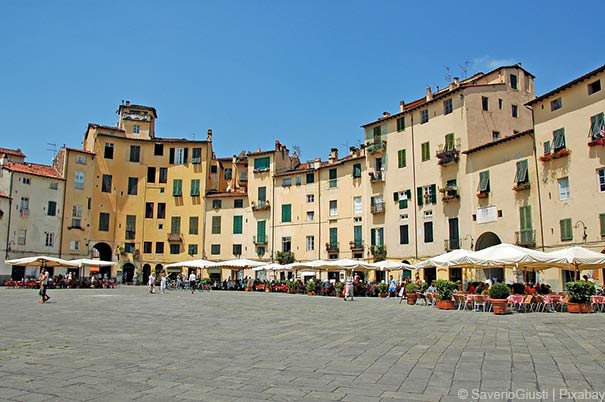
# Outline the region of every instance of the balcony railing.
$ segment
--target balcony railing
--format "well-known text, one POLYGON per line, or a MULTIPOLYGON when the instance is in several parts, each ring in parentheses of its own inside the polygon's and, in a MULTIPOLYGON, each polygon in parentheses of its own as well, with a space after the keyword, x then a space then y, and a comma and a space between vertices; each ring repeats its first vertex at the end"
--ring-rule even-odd
POLYGON ((349 242, 350 248, 353 252, 354 251, 364 250, 364 245, 363 241, 359 240, 361 241, 351 241, 349 242))
POLYGON ((516 183, 513 187, 512 189, 515 191, 522 191, 530 188, 530 183, 528 182, 522 182, 520 183, 516 183))
POLYGON ((128 240, 134 240, 136 236, 136 232, 132 230, 126 230, 125 233, 125 239, 128 240))
POLYGON ((439 192, 443 193, 442 200, 443 202, 447 202, 454 201, 460 199, 460 197, 457 186, 445 186, 447 187, 439 188, 439 192))
POLYGON ((266 235, 264 236, 253 236, 253 243, 257 245, 266 245, 267 243, 267 237, 266 235))
POLYGON ((182 240, 182 233, 168 233, 168 241, 171 242, 181 242, 182 240))
POLYGON ((515 245, 529 247, 534 247, 536 243, 535 235, 536 231, 532 229, 528 229, 515 232, 515 245))
POLYGON ((384 213, 385 209, 385 203, 383 202, 377 202, 372 205, 371 206, 371 213, 373 214, 377 214, 384 213))
POLYGON ((251 203, 251 207, 253 211, 264 210, 269 209, 270 207, 269 201, 261 200, 255 202, 254 201, 251 203))
POLYGON ((374 183, 375 182, 384 181, 385 179, 385 174, 383 171, 380 171, 376 172, 369 172, 370 180, 370 182, 374 183))
POLYGON ((386 249, 384 245, 374 245, 370 246, 370 248, 371 253, 376 257, 377 256, 385 256, 386 254, 386 249))
POLYGON ((368 142, 366 145, 366 149, 368 153, 373 153, 384 152, 386 148, 386 141, 378 140, 373 140, 375 141, 368 142))
POLYGON ((446 150, 439 150, 436 152, 436 156, 438 160, 438 164, 442 166, 448 165, 448 164, 452 163, 456 163, 460 160, 459 159, 460 150, 455 148, 454 149, 446 150))
POLYGON ((337 242, 331 243, 329 242, 325 244, 326 248, 326 251, 330 253, 334 253, 339 252, 339 243, 337 242))
POLYGON ((460 239, 453 238, 451 239, 445 239, 444 241, 444 245, 445 251, 449 251, 448 252, 456 249, 460 249, 460 243, 461 243, 460 239))

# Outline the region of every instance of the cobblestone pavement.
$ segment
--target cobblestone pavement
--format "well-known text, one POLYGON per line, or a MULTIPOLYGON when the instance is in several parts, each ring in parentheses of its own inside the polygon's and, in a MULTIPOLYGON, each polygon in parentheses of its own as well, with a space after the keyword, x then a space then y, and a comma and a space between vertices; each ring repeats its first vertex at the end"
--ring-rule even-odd
POLYGON ((488 313, 441 311, 429 307, 400 305, 396 299, 361 298, 345 303, 342 299, 296 295, 212 291, 193 294, 181 291, 150 295, 143 287, 100 290, 50 290, 51 302, 39 306, 35 290, 0 289, 0 400, 35 401, 196 401, 436 401, 477 400, 510 400, 517 396, 547 400, 578 400, 605 391, 605 359, 603 348, 605 314, 532 313, 498 316, 488 313), (490 393, 508 391, 521 392, 513 396, 490 393))

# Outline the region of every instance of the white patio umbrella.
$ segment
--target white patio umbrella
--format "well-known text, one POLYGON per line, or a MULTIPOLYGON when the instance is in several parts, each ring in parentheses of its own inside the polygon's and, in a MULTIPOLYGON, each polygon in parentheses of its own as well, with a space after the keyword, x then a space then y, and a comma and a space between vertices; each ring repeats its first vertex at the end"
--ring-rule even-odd
POLYGON ((409 270, 413 270, 416 268, 412 265, 401 262, 398 262, 390 260, 385 260, 378 262, 370 264, 375 267, 375 269, 383 271, 391 271, 407 269, 409 270))
POLYGON ((282 264, 274 263, 270 263, 272 264, 268 264, 260 266, 253 268, 253 271, 266 271, 270 270, 274 271, 279 269, 284 266, 282 264))
POLYGON ((473 252, 465 249, 456 249, 438 256, 432 257, 426 260, 416 264, 414 267, 417 270, 425 268, 442 267, 448 267, 451 261, 459 258, 464 257, 473 252))
POLYGON ((268 264, 265 262, 246 259, 236 259, 234 260, 230 260, 217 262, 211 267, 220 268, 236 268, 234 269, 241 268, 252 268, 257 267, 268 264))
POLYGON ((70 260, 71 263, 76 263, 79 268, 79 275, 81 279, 83 273, 82 269, 85 267, 102 267, 113 266, 117 264, 116 262, 106 261, 91 259, 87 259, 83 258, 83 259, 70 260))
POLYGON ((569 267, 573 267, 576 272, 576 279, 579 279, 579 271, 584 270, 601 269, 605 268, 605 254, 600 253, 578 246, 577 246, 567 248, 550 252, 548 254, 552 256, 564 258, 569 267))
POLYGON ((191 260, 174 263, 168 264, 164 268, 196 268, 201 269, 209 267, 212 267, 216 264, 213 262, 201 259, 194 259, 196 260, 191 260))
POLYGON ((61 259, 56 257, 42 256, 34 256, 32 257, 27 257, 9 260, 5 260, 5 265, 30 266, 37 266, 42 268, 51 267, 79 267, 78 264, 71 261, 61 259))
POLYGON ((552 267, 559 267, 566 264, 565 258, 554 256, 544 252, 525 248, 509 244, 503 243, 476 252, 472 252, 466 255, 451 259, 448 266, 463 267, 467 266, 480 267, 514 267, 540 269, 546 269, 552 267))

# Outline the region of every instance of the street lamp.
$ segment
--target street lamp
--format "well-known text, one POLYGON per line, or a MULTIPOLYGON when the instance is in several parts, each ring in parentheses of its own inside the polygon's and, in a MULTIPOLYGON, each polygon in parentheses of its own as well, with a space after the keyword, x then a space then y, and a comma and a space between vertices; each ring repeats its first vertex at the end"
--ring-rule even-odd
POLYGON ((583 242, 586 243, 588 235, 587 234, 587 227, 583 221, 582 220, 578 220, 573 227, 577 229, 579 226, 581 224, 583 228, 583 235, 582 233, 583 242))

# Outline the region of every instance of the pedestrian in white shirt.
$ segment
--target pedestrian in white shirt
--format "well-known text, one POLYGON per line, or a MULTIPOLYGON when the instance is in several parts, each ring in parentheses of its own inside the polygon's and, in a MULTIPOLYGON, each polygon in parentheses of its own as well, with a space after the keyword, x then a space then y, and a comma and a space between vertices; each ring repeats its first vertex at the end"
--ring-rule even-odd
POLYGON ((152 273, 151 273, 148 280, 149 291, 150 293, 154 293, 155 284, 156 278, 154 274, 152 273))
POLYGON ((189 279, 190 287, 192 291, 191 293, 193 294, 195 290, 196 280, 196 274, 193 272, 191 272, 189 276, 189 279))

